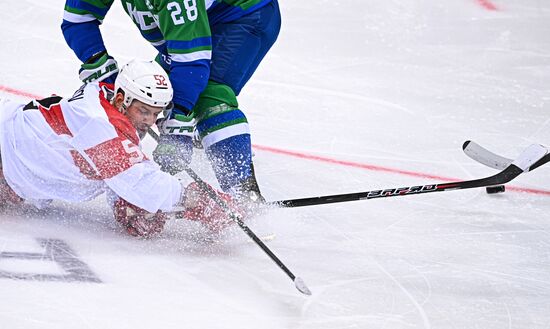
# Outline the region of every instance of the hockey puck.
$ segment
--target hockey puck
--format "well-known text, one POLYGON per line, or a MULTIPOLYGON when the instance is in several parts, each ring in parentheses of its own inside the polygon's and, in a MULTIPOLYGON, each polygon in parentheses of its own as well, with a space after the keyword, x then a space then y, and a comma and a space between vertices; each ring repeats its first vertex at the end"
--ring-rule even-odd
POLYGON ((492 186, 486 187, 486 190, 487 194, 492 194, 501 193, 505 192, 505 186, 503 185, 499 185, 495 186, 492 186))

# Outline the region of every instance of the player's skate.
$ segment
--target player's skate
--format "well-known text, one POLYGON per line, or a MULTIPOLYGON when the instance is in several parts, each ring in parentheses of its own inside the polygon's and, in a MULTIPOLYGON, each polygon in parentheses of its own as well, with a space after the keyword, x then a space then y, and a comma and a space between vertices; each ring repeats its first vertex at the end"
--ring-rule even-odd
POLYGON ((243 180, 239 185, 235 186, 230 189, 230 194, 234 197, 235 201, 239 206, 245 217, 250 217, 258 214, 262 205, 266 202, 260 191, 256 179, 252 176, 247 179, 243 180))
POLYGON ((266 202, 260 191, 260 189, 256 179, 253 164, 251 164, 252 175, 238 184, 230 188, 229 193, 232 195, 245 217, 251 217, 256 215, 260 212, 262 207, 266 202))

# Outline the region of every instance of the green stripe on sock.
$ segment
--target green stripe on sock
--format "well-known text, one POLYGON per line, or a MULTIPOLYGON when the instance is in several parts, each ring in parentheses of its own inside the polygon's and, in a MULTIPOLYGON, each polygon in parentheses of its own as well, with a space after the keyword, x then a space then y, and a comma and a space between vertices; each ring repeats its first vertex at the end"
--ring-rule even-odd
POLYGON ((247 123, 247 122, 246 118, 241 118, 237 119, 220 124, 209 129, 201 133, 200 136, 202 138, 211 133, 216 131, 220 130, 229 126, 235 125, 243 123, 247 123))

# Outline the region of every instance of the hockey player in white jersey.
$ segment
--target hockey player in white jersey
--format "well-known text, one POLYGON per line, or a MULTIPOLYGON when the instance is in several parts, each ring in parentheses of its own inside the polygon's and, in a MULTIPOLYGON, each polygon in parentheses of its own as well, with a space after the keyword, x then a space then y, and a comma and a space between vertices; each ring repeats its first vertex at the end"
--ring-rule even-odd
MULTIPOLYGON (((149 237, 161 232, 168 217, 164 213, 183 206, 182 217, 201 222, 214 231, 227 226, 228 220, 223 211, 195 183, 183 188, 179 180, 163 171, 141 151, 140 141, 156 120, 158 115, 171 104, 173 92, 168 76, 156 62, 131 61, 121 69, 114 85, 103 83, 90 83, 83 86, 70 98, 54 96, 24 104, 7 100, 0 101, 0 152, 1 156, 0 187, 0 204, 17 204, 24 201, 40 206, 54 199, 74 202, 90 200, 106 192, 113 208, 115 218, 131 235, 149 237)), ((222 193, 218 194, 231 204, 231 197, 222 193)))

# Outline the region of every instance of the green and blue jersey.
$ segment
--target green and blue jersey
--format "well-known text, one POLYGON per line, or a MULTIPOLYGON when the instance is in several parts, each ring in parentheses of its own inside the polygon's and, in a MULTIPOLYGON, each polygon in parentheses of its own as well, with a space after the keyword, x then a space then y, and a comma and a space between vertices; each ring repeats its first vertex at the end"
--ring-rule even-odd
MULTIPOLYGON (((214 24, 233 21, 268 4, 272 0, 120 0, 123 8, 139 30, 142 36, 154 46, 160 53, 164 67, 170 71, 170 77, 174 90, 174 102, 189 109, 195 105, 199 95, 205 88, 208 80, 212 53, 212 41, 210 27, 214 24)), ((115 0, 66 0, 62 30, 68 44, 82 62, 87 61, 92 55, 106 50, 99 27, 115 0)))

